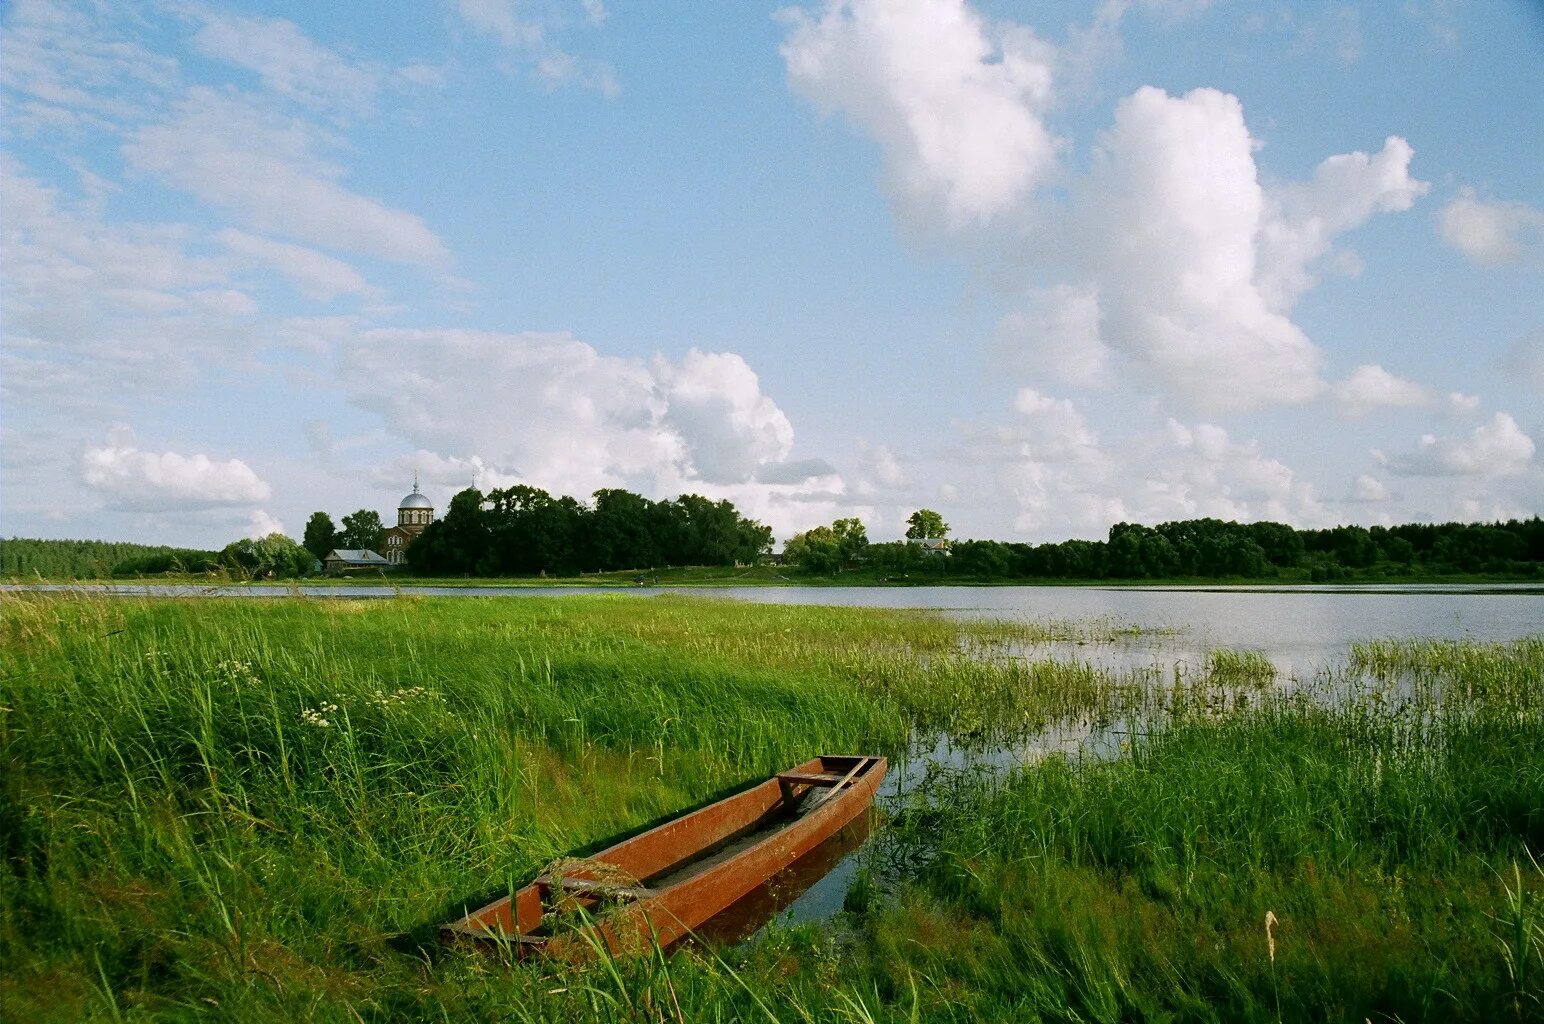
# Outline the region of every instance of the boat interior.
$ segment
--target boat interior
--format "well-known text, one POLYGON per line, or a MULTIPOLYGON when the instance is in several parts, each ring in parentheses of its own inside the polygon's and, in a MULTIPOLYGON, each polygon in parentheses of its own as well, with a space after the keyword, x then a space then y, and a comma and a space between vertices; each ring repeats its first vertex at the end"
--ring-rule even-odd
POLYGON ((446 930, 461 936, 491 938, 527 947, 541 946, 553 932, 557 918, 581 909, 591 914, 621 904, 650 899, 721 864, 816 811, 839 792, 855 783, 883 763, 878 757, 823 755, 779 774, 754 787, 671 820, 591 856, 548 870, 513 894, 466 916, 446 930))

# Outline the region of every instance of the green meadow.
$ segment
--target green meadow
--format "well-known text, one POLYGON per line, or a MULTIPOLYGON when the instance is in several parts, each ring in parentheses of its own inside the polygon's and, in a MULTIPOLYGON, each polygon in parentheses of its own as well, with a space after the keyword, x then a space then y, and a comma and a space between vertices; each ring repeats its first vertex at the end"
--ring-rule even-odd
POLYGON ((1491 646, 1431 641, 1356 645, 1342 668, 1308 680, 1283 681, 1260 652, 1216 650, 1193 674, 1162 667, 1117 675, 1087 662, 1022 658, 1024 646, 1054 638, 1096 647, 1132 639, 1121 623, 968 623, 924 612, 741 604, 688 597, 161 600, 22 594, 0 600, 0 1020, 1025 1021, 1542 1020, 1544 1008, 1544 638, 1491 646), (887 802, 841 916, 830 923, 773 928, 751 943, 579 966, 525 963, 436 944, 435 924, 523 881, 554 857, 591 848, 821 752, 880 752, 897 759, 941 741, 989 759, 922 771, 923 784, 887 802), (1032 756, 1008 773, 987 769, 993 751, 1031 751, 1046 732, 1098 737, 1088 756, 1032 756))

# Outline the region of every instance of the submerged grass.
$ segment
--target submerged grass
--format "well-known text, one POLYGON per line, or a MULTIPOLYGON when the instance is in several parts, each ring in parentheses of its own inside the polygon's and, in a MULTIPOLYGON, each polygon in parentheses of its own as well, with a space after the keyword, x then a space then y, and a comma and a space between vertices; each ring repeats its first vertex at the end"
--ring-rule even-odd
POLYGON ((650 599, 164 601, 28 596, 0 602, 0 1019, 635 1020, 1533 1020, 1544 1016, 1544 644, 1367 644, 1352 651, 1354 674, 1289 688, 1240 687, 1275 677, 1232 651, 1199 679, 1118 678, 1089 665, 985 655, 1069 634, 1068 624, 971 624, 914 612, 650 599), (1128 748, 1121 757, 1049 758, 1011 773, 938 772, 881 834, 852 899, 850 939, 816 926, 778 931, 749 947, 572 967, 508 964, 434 946, 431 927, 465 903, 518 885, 540 866, 823 751, 902 751, 920 734, 990 747, 1056 728, 1122 725, 1128 748))

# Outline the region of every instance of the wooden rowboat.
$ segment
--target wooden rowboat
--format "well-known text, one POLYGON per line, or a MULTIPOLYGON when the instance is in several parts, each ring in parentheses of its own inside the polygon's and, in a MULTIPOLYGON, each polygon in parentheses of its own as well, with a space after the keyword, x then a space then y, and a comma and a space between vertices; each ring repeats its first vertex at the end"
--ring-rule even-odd
POLYGON ((883 757, 826 755, 811 760, 743 792, 677 818, 581 860, 573 861, 560 873, 551 869, 513 893, 441 927, 446 941, 470 940, 505 944, 521 957, 534 953, 582 957, 602 943, 614 954, 644 951, 656 941, 662 947, 680 939, 816 847, 868 808, 888 767, 883 757), (561 920, 563 910, 586 910, 594 927, 589 939, 561 920))

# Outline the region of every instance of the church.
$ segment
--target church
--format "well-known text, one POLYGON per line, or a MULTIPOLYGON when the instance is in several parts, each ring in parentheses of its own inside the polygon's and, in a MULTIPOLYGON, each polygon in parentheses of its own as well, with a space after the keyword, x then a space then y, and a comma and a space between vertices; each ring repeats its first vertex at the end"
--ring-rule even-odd
POLYGON ((406 550, 434 519, 434 509, 430 500, 419 491, 418 482, 415 475, 413 491, 402 498, 399 504, 397 524, 385 531, 383 543, 386 560, 395 566, 404 562, 406 550))

